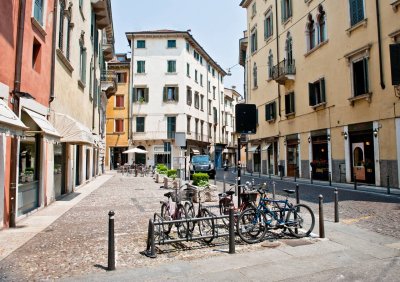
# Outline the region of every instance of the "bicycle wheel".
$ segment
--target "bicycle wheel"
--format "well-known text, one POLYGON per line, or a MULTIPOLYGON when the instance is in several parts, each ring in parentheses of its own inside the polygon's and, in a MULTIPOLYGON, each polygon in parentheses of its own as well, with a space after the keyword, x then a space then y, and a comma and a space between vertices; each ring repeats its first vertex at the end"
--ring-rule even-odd
POLYGON ((262 211, 255 209, 245 209, 239 216, 237 222, 237 229, 239 237, 245 242, 250 244, 259 242, 263 239, 267 231, 267 219, 265 215, 262 211))
POLYGON ((311 208, 303 204, 299 204, 294 206, 289 210, 286 218, 285 225, 291 234, 296 237, 300 238, 308 236, 312 231, 314 227, 315 223, 315 217, 313 212, 312 212, 311 208))
MULTIPOLYGON (((199 225, 199 231, 201 236, 214 236, 215 230, 214 219, 210 218, 212 219, 206 219, 198 221, 199 225)), ((204 218, 205 217, 212 217, 212 213, 208 210, 206 208, 202 208, 200 212, 200 217, 204 218)), ((214 238, 215 237, 210 237, 212 238, 204 238, 203 241, 208 244, 212 242, 214 238)))
MULTIPOLYGON (((169 209, 168 209, 166 204, 164 202, 161 207, 161 217, 164 221, 168 221, 172 220, 169 209)), ((162 224, 163 231, 167 236, 170 233, 172 226, 171 222, 170 224, 162 224)))
MULTIPOLYGON (((189 218, 194 218, 195 216, 195 212, 194 207, 192 203, 186 202, 184 206, 186 210, 188 219, 189 218)), ((192 233, 195 227, 195 222, 189 222, 188 224, 189 232, 191 232, 192 233)))
MULTIPOLYGON (((187 222, 179 222, 181 223, 176 223, 175 225, 177 228, 178 237, 183 238, 187 237, 188 233, 188 227, 187 222)), ((179 204, 178 206, 177 213, 175 219, 177 220, 189 218, 186 210, 183 205, 179 204)))

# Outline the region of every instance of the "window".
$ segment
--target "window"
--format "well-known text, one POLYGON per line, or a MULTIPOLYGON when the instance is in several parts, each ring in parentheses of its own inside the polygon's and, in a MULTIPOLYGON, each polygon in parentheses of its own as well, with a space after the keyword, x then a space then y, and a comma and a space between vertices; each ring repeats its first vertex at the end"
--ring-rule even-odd
POLYGON ((313 83, 309 83, 308 85, 309 89, 309 105, 313 107, 313 106, 317 106, 321 104, 326 102, 325 93, 325 82, 324 78, 321 79, 313 83))
POLYGON ((204 109, 204 105, 203 107, 204 101, 204 95, 200 95, 200 110, 203 111, 204 109))
POLYGON ((167 45, 168 48, 176 48, 176 40, 168 40, 167 45))
MULTIPOLYGON (((208 80, 207 89, 210 94, 211 91, 211 84, 210 80, 208 80)), ((214 98, 215 100, 215 97, 214 98)))
POLYGON ((213 112, 214 120, 214 124, 217 124, 218 122, 218 115, 217 108, 215 107, 213 107, 213 112))
POLYGON ((364 0, 349 0, 350 12, 350 20, 351 26, 353 26, 358 23, 364 19, 364 0))
POLYGON ((258 29, 254 28, 251 33, 251 43, 250 41, 251 49, 251 53, 255 53, 253 52, 257 51, 257 30, 258 29))
POLYGON ((167 63, 167 72, 170 73, 176 73, 176 61, 174 60, 169 60, 167 63))
POLYGON ((295 113, 295 105, 294 92, 288 93, 290 94, 285 95, 285 113, 286 115, 290 115, 295 113))
POLYGON ((43 20, 44 4, 44 0, 35 0, 34 3, 34 17, 37 22, 39 22, 43 27, 43 20))
POLYGON ((253 3, 252 8, 252 16, 253 18, 256 14, 256 3, 253 3))
POLYGON ((136 117, 136 132, 145 132, 145 117, 136 117))
POLYGON ((124 73, 117 73, 117 82, 120 83, 126 83, 127 81, 127 73, 123 72, 124 73))
POLYGON ((324 10, 322 5, 319 5, 318 8, 317 23, 318 21, 318 43, 320 43, 325 42, 327 38, 326 31, 326 14, 324 10))
POLYGON ((190 134, 191 132, 191 117, 189 116, 187 116, 187 133, 190 134))
POLYGON ((204 75, 200 74, 200 86, 203 86, 203 76, 204 75))
POLYGON ((63 50, 63 41, 64 23, 64 17, 65 5, 65 1, 60 1, 60 6, 59 23, 59 41, 58 48, 61 50, 63 50))
POLYGON ((83 5, 83 0, 79 0, 79 7, 82 11, 83 5))
POLYGON ((315 23, 313 19, 311 14, 308 15, 307 30, 307 44, 308 50, 310 50, 314 48, 316 46, 315 41, 315 23))
POLYGON ((200 58, 200 64, 203 65, 203 59, 201 55, 200 58))
POLYGON ((80 80, 84 85, 86 82, 86 49, 81 43, 80 50, 80 80))
POLYGON ((178 101, 178 92, 179 88, 176 86, 165 86, 164 89, 163 100, 164 102, 171 101, 178 101))
POLYGON ((118 108, 123 108, 124 106, 124 95, 116 95, 115 98, 115 107, 118 108))
POLYGON ((145 61, 137 61, 137 73, 145 73, 145 61))
POLYGON ((191 78, 190 77, 190 65, 191 64, 187 63, 187 77, 191 78))
POLYGON ((208 112, 210 116, 212 113, 211 111, 212 107, 212 100, 208 100, 208 112))
POLYGON ((254 63, 253 68, 253 86, 254 88, 258 87, 257 82, 257 67, 256 63, 254 63))
POLYGON ((286 22, 288 19, 292 17, 292 1, 290 0, 281 0, 281 6, 282 20, 281 18, 282 23, 286 22))
POLYGON ((198 72, 199 71, 195 70, 195 81, 197 84, 198 80, 198 72))
POLYGON ((200 104, 199 99, 199 93, 197 92, 195 92, 194 101, 194 105, 196 109, 199 109, 199 102, 200 104))
POLYGON ((216 69, 212 68, 212 76, 215 77, 215 70, 216 69))
POLYGON ((167 138, 171 138, 169 139, 175 138, 176 124, 176 117, 167 117, 167 138))
POLYGON ((268 73, 269 79, 272 79, 273 77, 273 69, 274 65, 273 64, 273 57, 272 50, 269 51, 268 62, 268 73))
POLYGON ((190 87, 187 87, 187 98, 186 96, 187 101, 187 105, 191 106, 192 104, 192 91, 190 87))
POLYGON ((137 43, 136 47, 139 48, 146 48, 146 41, 144 40, 137 40, 137 42, 135 43, 137 43))
POLYGON ((353 82, 353 95, 354 97, 365 94, 369 93, 368 72, 368 59, 367 57, 363 57, 363 58, 356 60, 352 62, 353 82))
POLYGON ((265 16, 264 23, 264 37, 265 39, 269 39, 273 34, 273 15, 270 9, 266 14, 265 16))
POLYGON ((149 102, 149 96, 148 98, 149 89, 146 87, 138 86, 134 88, 133 89, 133 102, 138 102, 142 103, 145 102, 145 103, 149 102))
POLYGON ((69 60, 70 54, 70 33, 73 26, 71 23, 72 10, 70 6, 67 11, 66 8, 65 1, 60 1, 59 23, 58 45, 59 51, 60 49, 63 53, 64 51, 66 52, 62 54, 64 54, 68 61, 69 60), (64 39, 64 32, 66 32, 66 36, 64 39), (65 46, 65 51, 64 49, 65 46))
POLYGON ((116 133, 120 133, 124 132, 124 124, 123 119, 115 119, 114 122, 115 122, 114 127, 114 132, 116 133))
POLYGON ((199 61, 200 57, 199 53, 195 50, 194 49, 193 54, 194 58, 198 61, 199 61))
POLYGON ((287 36, 285 47, 286 55, 286 59, 289 65, 292 65, 293 63, 293 45, 292 38, 290 33, 288 33, 287 36))
POLYGON ((41 66, 41 45, 34 37, 32 52, 32 67, 36 72, 40 72, 41 66))
POLYGON ((190 45, 189 42, 186 42, 186 49, 189 53, 190 49, 190 45))
POLYGON ((217 87, 213 86, 213 99, 216 99, 216 88, 217 87))

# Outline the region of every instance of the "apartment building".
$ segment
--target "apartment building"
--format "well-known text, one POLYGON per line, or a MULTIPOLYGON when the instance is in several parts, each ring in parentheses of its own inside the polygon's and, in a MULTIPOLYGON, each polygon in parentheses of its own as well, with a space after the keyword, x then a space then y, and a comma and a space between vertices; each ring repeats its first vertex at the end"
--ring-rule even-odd
POLYGON ((129 96, 130 86, 130 58, 127 57, 127 54, 116 54, 116 57, 112 60, 108 62, 108 69, 115 72, 117 77, 118 89, 116 93, 109 101, 107 105, 106 118, 106 156, 105 165, 106 169, 117 169, 119 165, 124 164, 128 162, 128 155, 123 153, 125 151, 129 149, 129 139, 131 135, 131 129, 129 116, 130 102, 129 96))
POLYGON ((369 1, 363 0, 329 1, 307 0, 303 1, 283 0, 243 0, 240 4, 247 12, 247 25, 244 39, 240 39, 240 62, 245 68, 246 83, 245 96, 247 103, 256 104, 258 111, 258 121, 257 134, 250 136, 247 154, 248 169, 266 174, 279 174, 326 180, 330 178, 335 181, 350 182, 354 181, 377 185, 399 187, 400 165, 399 88, 393 84, 399 84, 394 65, 400 64, 391 58, 391 51, 400 41, 400 1, 369 1))
MULTIPOLYGON (((195 154, 210 154, 215 160, 216 166, 220 167, 222 162, 222 152, 226 144, 223 142, 221 110, 224 106, 224 94, 223 77, 227 74, 210 56, 188 31, 158 30, 152 31, 130 32, 126 33, 132 51, 131 68, 131 93, 132 101, 130 111, 132 122, 132 133, 130 147, 138 147, 148 151, 147 157, 139 160, 147 165, 154 165, 158 163, 164 163, 173 168, 180 167, 184 155, 189 156, 195 154), (181 148, 186 146, 186 150, 181 148)), ((132 162, 133 154, 128 161, 132 162)))

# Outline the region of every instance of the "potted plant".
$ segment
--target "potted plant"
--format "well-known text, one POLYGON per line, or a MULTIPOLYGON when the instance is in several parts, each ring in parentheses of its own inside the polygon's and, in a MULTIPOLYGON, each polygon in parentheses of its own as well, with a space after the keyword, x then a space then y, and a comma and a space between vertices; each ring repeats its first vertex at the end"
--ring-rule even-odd
POLYGON ((26 168, 25 171, 26 182, 32 182, 33 180, 34 169, 32 168, 26 168))

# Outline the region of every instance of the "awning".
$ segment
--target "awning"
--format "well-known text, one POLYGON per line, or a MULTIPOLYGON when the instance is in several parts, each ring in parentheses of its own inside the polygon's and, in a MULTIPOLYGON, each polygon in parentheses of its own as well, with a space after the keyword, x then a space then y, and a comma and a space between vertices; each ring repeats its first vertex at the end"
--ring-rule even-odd
POLYGON ((23 109, 32 119, 42 131, 46 134, 58 137, 61 137, 60 133, 54 128, 52 124, 46 119, 46 117, 30 110, 29 109, 23 108, 23 109))
POLYGON ((60 141, 75 144, 95 144, 95 141, 91 131, 86 126, 67 115, 59 113, 55 113, 54 120, 54 125, 60 133, 62 137, 60 141))
POLYGON ((271 144, 272 143, 267 143, 262 149, 262 151, 267 151, 271 144))
POLYGON ((155 154, 153 155, 168 155, 171 153, 169 152, 162 151, 158 151, 153 153, 155 154))
POLYGON ((198 149, 192 148, 190 149, 192 153, 196 155, 200 155, 200 151, 198 149))
POLYGON ((253 146, 249 147, 248 152, 253 153, 257 153, 255 152, 259 149, 259 145, 255 146, 253 146))
POLYGON ((5 133, 9 131, 14 131, 19 132, 20 136, 23 130, 27 130, 28 128, 15 114, 8 106, 6 102, 1 99, 0 100, 0 132, 4 132, 5 133))

